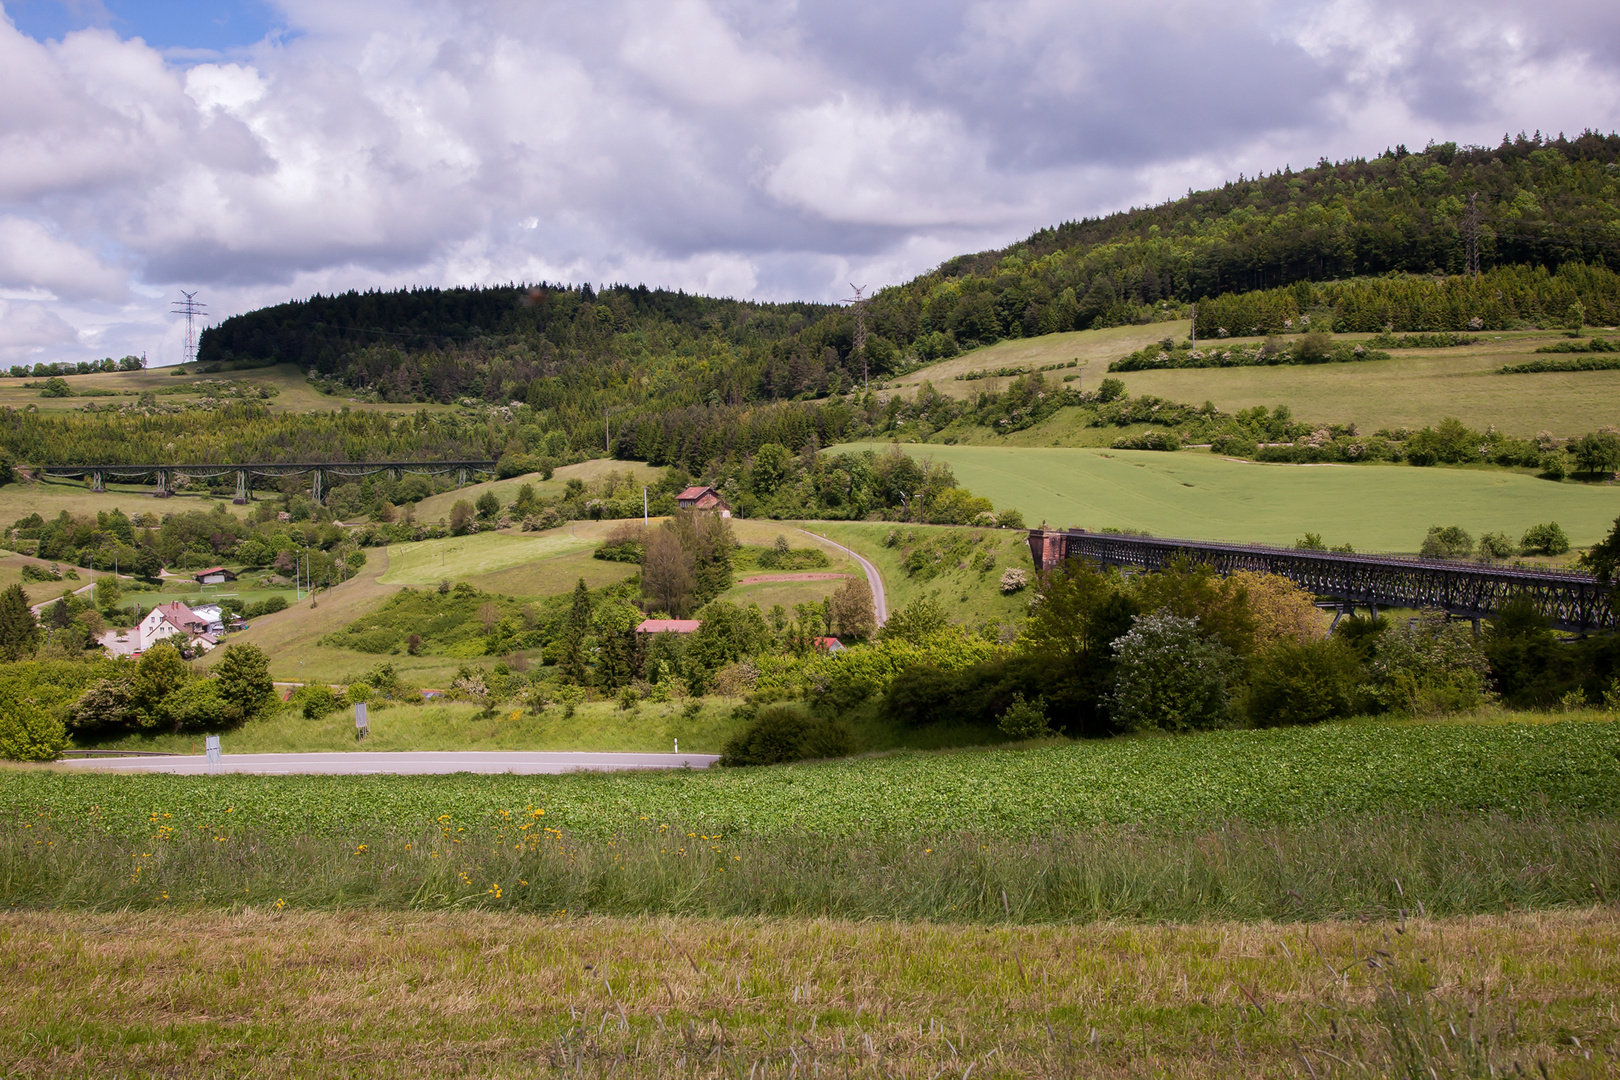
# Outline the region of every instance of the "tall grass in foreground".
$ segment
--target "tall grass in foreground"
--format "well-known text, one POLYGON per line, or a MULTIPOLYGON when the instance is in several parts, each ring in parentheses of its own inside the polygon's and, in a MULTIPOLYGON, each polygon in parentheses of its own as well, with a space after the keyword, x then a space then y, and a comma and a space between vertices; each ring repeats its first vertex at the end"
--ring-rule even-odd
POLYGON ((522 912, 807 917, 1029 923, 1110 919, 1169 921, 1431 916, 1610 903, 1620 894, 1620 820, 1546 812, 1524 816, 1447 814, 1355 816, 1290 827, 1234 823, 1189 830, 1117 826, 1015 837, 957 832, 927 838, 790 836, 736 838, 658 826, 598 839, 538 828, 492 836, 443 825, 424 832, 374 832, 352 838, 172 828, 157 821, 151 833, 132 836, 15 820, 0 830, 0 901, 10 908, 135 909, 174 905, 209 907, 272 903, 308 908, 479 909, 522 912))
POLYGON ((966 926, 928 922, 670 918, 536 918, 484 912, 298 912, 269 904, 236 911, 78 913, 61 911, 0 914, 0 1072, 9 1077, 489 1077, 882 1078, 1085 1077, 1337 1078, 1612 1077, 1620 1051, 1613 992, 1620 983, 1620 920, 1612 907, 1462 918, 1269 924, 966 926))

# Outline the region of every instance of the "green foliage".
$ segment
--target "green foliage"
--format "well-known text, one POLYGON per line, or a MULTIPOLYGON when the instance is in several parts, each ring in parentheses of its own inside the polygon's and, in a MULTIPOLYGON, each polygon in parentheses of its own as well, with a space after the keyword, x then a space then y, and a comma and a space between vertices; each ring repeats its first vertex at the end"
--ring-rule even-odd
POLYGON ((525 616, 525 605, 508 597, 484 593, 462 582, 441 594, 435 590, 403 588, 384 601, 380 606, 342 629, 319 638, 321 644, 372 654, 397 654, 408 650, 410 638, 417 638, 417 654, 466 658, 537 647, 555 634, 560 616, 558 601, 550 600, 529 608, 530 616, 537 621, 531 628, 525 616), (482 614, 492 613, 495 621, 487 628, 482 614))
POLYGON ((1205 633, 1197 617, 1180 617, 1164 609, 1137 618, 1131 631, 1112 643, 1117 656, 1114 691, 1108 702, 1115 723, 1124 730, 1160 730, 1180 732, 1220 727, 1228 722, 1227 689, 1237 671, 1237 657, 1221 643, 1205 633))
POLYGON ((1359 343, 1337 342, 1322 332, 1313 332, 1288 345, 1268 343, 1257 346, 1240 345, 1191 347, 1186 341, 1167 348, 1157 345, 1147 347, 1111 363, 1107 369, 1111 372, 1129 372, 1150 370, 1343 363, 1389 359, 1389 354, 1359 343))
POLYGON ((1420 556, 1430 559, 1463 559, 1468 557, 1474 552, 1474 541, 1470 534, 1460 526, 1453 525, 1444 527, 1432 525, 1420 547, 1420 556))
POLYGON ((1519 543, 1519 549, 1525 554, 1536 554, 1553 556, 1565 554, 1570 550, 1569 540, 1560 526, 1556 523, 1545 523, 1532 526, 1525 532, 1519 543))
POLYGON ((1481 536, 1478 547, 1479 554, 1482 559, 1506 559, 1515 554, 1518 548, 1507 534, 1500 532, 1487 532, 1481 536))
POLYGON ((748 727, 727 742, 720 764, 730 766, 771 765, 801 760, 843 757, 855 751, 854 736, 842 722, 812 715, 800 705, 791 702, 763 706, 748 727))
POLYGON ((27 596, 21 586, 15 584, 0 592, 0 660, 14 661, 32 654, 38 643, 39 635, 38 623, 29 604, 27 596))
POLYGON ((325 684, 307 684, 298 690, 291 702, 298 707, 305 718, 309 720, 317 720, 336 712, 344 707, 344 701, 325 684))
POLYGON ((1580 564, 1605 584, 1615 583, 1620 586, 1620 517, 1617 517, 1608 536, 1581 556, 1580 564))
POLYGON ((1376 700, 1393 713, 1414 716, 1428 716, 1473 709, 1488 699, 1489 664, 1467 625, 1450 621, 1444 613, 1430 612, 1413 621, 1414 625, 1388 631, 1378 636, 1369 669, 1371 691, 1376 700))
POLYGON ((1599 431, 1586 434, 1570 447, 1576 460, 1578 471, 1589 474, 1613 473, 1620 469, 1620 429, 1605 428, 1599 431))
POLYGON ((68 745, 66 729, 60 717, 53 711, 28 698, 15 697, 0 699, 0 758, 18 761, 54 761, 68 745))
POLYGON ((501 504, 499 499, 492 490, 486 490, 476 501, 476 507, 477 515, 480 520, 492 521, 500 514, 501 504))
POLYGON ((762 570, 781 571, 800 571, 824 568, 831 564, 825 552, 816 547, 792 548, 785 535, 779 535, 772 547, 759 551, 755 558, 756 565, 762 570))
POLYGON ((1240 706, 1248 722, 1255 727, 1313 724, 1353 714, 1360 703, 1359 689, 1366 676, 1357 650, 1341 636, 1308 642, 1284 641, 1261 653, 1250 666, 1245 687, 1240 697, 1240 706))
POLYGON ((198 678, 180 685, 162 700, 162 709, 165 720, 172 723, 175 731, 193 731, 218 730, 228 723, 227 715, 228 703, 218 683, 214 679, 198 678))
POLYGON ((262 714, 274 702, 274 688, 269 669, 269 658, 258 646, 250 644, 228 644, 211 672, 224 706, 220 719, 227 723, 237 723, 250 720, 262 714))
POLYGON ((190 680, 191 672, 175 647, 166 640, 147 649, 136 666, 130 693, 130 718, 137 727, 151 729, 173 721, 167 710, 167 700, 190 680))
POLYGON ((922 597, 891 615, 878 633, 880 640, 894 639, 919 644, 927 640, 941 631, 949 621, 944 609, 932 598, 922 597))
POLYGON ((1027 702, 1021 693, 1013 696, 1012 702, 997 720, 997 728, 1010 739, 1021 740, 1043 737, 1051 733, 1049 721, 1045 711, 1045 700, 1039 697, 1027 702))

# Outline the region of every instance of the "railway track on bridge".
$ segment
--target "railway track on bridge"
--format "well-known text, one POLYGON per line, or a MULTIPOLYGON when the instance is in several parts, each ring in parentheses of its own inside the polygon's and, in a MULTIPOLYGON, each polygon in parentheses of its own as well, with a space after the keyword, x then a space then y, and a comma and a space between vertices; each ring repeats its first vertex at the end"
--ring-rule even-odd
POLYGON ((1307 550, 1089 532, 1085 530, 1034 530, 1030 531, 1029 540, 1036 567, 1044 572, 1076 557, 1102 565, 1149 571, 1159 569, 1180 556, 1209 565, 1222 575, 1242 570, 1279 574, 1315 594, 1339 600, 1343 607, 1400 607, 1443 611, 1454 616, 1473 619, 1491 617, 1512 599, 1527 597, 1558 629, 1586 634, 1618 628, 1611 589, 1585 573, 1307 550))

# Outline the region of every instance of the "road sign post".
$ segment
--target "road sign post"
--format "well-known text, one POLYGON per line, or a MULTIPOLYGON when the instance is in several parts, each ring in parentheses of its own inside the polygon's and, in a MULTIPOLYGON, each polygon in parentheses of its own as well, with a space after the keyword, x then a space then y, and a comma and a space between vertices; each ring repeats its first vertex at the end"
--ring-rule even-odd
POLYGON ((208 774, 215 774, 219 773, 222 752, 221 747, 221 741, 219 735, 208 735, 205 741, 205 748, 207 763, 208 774))
POLYGON ((360 702, 355 705, 355 724, 357 735, 357 742, 365 739, 369 732, 369 723, 367 711, 367 703, 360 702))

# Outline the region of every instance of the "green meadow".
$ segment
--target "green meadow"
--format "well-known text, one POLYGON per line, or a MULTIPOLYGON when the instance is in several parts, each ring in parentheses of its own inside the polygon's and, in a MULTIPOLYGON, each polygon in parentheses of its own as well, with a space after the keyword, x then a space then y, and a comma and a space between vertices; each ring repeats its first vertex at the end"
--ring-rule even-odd
MULTIPOLYGON (((1431 525, 1460 525, 1475 535, 1500 530, 1517 539, 1533 523, 1559 522, 1576 546, 1591 545, 1607 534, 1620 510, 1620 487, 1550 482, 1528 475, 1493 469, 1418 468, 1402 465, 1298 465, 1240 462, 1199 450, 1161 452, 1062 447, 929 446, 910 446, 910 453, 949 464, 961 485, 1021 511, 1031 527, 1043 521, 1054 527, 1142 529, 1157 536, 1288 545, 1310 530, 1332 544, 1350 543, 1365 551, 1415 552, 1431 525)), ((884 450, 884 444, 861 443, 834 448, 884 450)))

